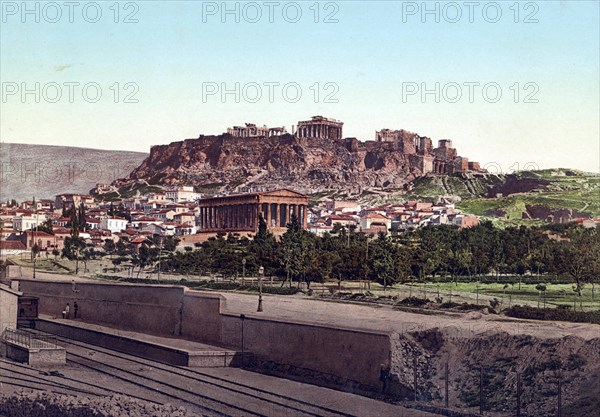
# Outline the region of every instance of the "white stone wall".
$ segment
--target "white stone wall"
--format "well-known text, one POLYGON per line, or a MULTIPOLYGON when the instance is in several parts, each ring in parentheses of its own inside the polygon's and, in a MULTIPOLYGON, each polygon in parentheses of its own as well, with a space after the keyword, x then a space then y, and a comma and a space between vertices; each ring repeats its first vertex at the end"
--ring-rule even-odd
POLYGON ((6 327, 16 328, 17 319, 18 297, 18 293, 17 293, 2 285, 0 285, 0 335, 6 327))

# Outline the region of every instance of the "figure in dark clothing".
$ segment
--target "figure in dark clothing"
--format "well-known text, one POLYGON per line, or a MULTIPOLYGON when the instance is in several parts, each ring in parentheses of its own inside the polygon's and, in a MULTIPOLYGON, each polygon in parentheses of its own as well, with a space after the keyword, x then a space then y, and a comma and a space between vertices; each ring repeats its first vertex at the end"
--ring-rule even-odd
POLYGON ((78 306, 77 302, 75 302, 73 308, 74 306, 73 317, 75 319, 77 319, 78 311, 78 306))
POLYGON ((382 382, 382 386, 381 393, 385 394, 387 390, 388 381, 390 374, 390 369, 384 365, 382 364, 380 368, 380 381, 382 382))

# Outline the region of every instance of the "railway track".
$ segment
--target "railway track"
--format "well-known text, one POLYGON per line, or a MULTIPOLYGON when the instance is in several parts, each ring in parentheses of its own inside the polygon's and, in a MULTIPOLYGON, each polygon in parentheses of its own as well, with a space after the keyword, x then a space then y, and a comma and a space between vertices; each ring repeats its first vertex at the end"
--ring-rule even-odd
MULTIPOLYGON (((63 390, 59 393, 70 395, 77 394, 81 394, 89 396, 104 397, 113 394, 117 395, 123 393, 118 391, 92 383, 80 381, 63 375, 57 376, 52 378, 59 378, 63 381, 68 381, 70 384, 59 382, 42 373, 38 370, 31 367, 3 359, 0 359, 0 370, 10 374, 10 378, 5 375, 1 377, 6 385, 21 386, 12 382, 18 380, 35 384, 41 385, 41 388, 32 387, 31 385, 24 385, 21 387, 39 390, 48 390, 48 387, 54 387, 63 390), (77 386, 86 386, 91 389, 84 389, 77 386)), ((160 403, 151 399, 133 395, 129 395, 131 397, 153 403, 158 405, 160 403)))
MULTIPOLYGON (((165 397, 170 401, 175 400, 198 408, 209 413, 222 416, 260 416, 356 417, 329 407, 312 403, 286 395, 189 368, 164 364, 61 337, 56 338, 66 347, 68 361, 83 367, 112 377, 143 390, 165 397), (141 370, 131 370, 132 365, 141 365, 141 370)), ((35 333, 46 334, 41 332, 31 331, 35 333)))

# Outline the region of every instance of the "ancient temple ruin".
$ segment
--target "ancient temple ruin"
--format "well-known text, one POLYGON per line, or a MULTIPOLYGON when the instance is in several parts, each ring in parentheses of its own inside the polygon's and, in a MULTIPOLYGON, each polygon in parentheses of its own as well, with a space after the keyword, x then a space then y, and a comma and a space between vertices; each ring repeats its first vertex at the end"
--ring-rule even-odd
MULTIPOLYGON (((448 139, 442 139, 438 141, 438 146, 434 147, 431 139, 403 129, 396 130, 384 128, 375 132, 375 141, 366 141, 365 145, 370 144, 383 150, 387 149, 398 151, 409 158, 411 165, 417 168, 423 174, 431 173, 438 174, 447 174, 462 173, 471 171, 482 172, 479 163, 470 161, 466 158, 458 155, 457 149, 453 147, 452 140, 448 139)), ((298 122, 297 127, 293 126, 291 135, 299 139, 343 140, 343 122, 319 115, 307 120, 298 122)), ((265 125, 261 126, 251 123, 246 123, 245 126, 235 126, 227 129, 227 134, 240 138, 265 138, 289 135, 285 127, 278 127, 270 128, 265 125)))
POLYGON ((270 128, 264 125, 262 127, 252 123, 245 123, 245 126, 235 126, 227 129, 227 134, 236 137, 254 138, 255 137, 266 137, 279 136, 287 133, 285 127, 276 127, 270 128))
POLYGON ((434 148, 431 139, 402 129, 398 130, 383 129, 376 132, 375 137, 376 142, 389 143, 406 155, 413 155, 417 162, 417 167, 424 173, 448 174, 459 173, 470 171, 482 171, 478 162, 471 162, 465 157, 459 156, 457 150, 452 145, 452 140, 448 139, 442 139, 438 141, 438 147, 434 148))
POLYGON ((310 121, 298 121, 297 136, 299 137, 306 138, 329 139, 343 139, 342 132, 343 122, 321 116, 313 116, 310 121))
POLYGON ((265 220, 268 230, 277 235, 285 232, 292 216, 295 215, 301 227, 306 228, 308 215, 308 197, 292 190, 282 189, 255 193, 229 195, 202 199, 199 203, 199 232, 246 232, 257 233, 260 216, 265 220))

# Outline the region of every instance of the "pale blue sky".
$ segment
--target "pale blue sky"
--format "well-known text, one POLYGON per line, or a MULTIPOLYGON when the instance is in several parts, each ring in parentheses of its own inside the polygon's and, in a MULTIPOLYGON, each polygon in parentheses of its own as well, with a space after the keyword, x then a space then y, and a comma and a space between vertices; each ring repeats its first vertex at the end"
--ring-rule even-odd
MULTIPOLYGON (((564 166, 599 172, 600 145, 599 132, 599 1, 496 2, 503 14, 497 23, 487 22, 496 16, 492 2, 480 2, 469 23, 468 8, 459 0, 462 16, 458 23, 449 22, 456 14, 449 3, 439 2, 440 22, 436 24, 434 15, 407 14, 416 7, 422 9, 423 2, 319 2, 319 23, 314 23, 315 2, 280 2, 274 9, 274 23, 269 23, 268 6, 258 1, 263 18, 253 24, 254 11, 248 2, 239 2, 239 24, 233 15, 203 15, 212 8, 222 9, 222 2, 120 2, 118 23, 114 23, 114 2, 96 2, 83 12, 84 1, 74 11, 72 24, 64 5, 61 18, 55 20, 56 10, 44 3, 38 3, 40 23, 35 22, 35 14, 23 14, 21 2, 2 2, 0 69, 3 92, 0 122, 2 141, 51 144, 148 151, 151 145, 226 131, 227 126, 249 123, 290 126, 317 113, 344 121, 344 135, 371 141, 379 128, 404 128, 436 139, 452 138, 460 153, 484 164, 495 162, 504 170, 530 162, 544 168, 564 166), (457 82, 464 96, 455 104, 442 96, 437 104, 431 94, 422 99, 419 93, 403 98, 407 83, 433 89, 436 82, 442 87, 457 82), (236 103, 232 95, 202 97, 203 83, 248 86, 248 98, 236 103), (497 83, 503 94, 496 104, 485 101, 480 86, 475 88, 474 103, 468 101, 466 82, 497 83), (103 95, 96 104, 85 101, 80 86, 93 82, 99 86, 103 95), (303 95, 295 104, 282 96, 281 86, 296 82, 303 95), (33 89, 40 82, 40 103, 35 103, 35 95, 10 94, 16 86, 33 89), (337 85, 336 103, 324 103, 327 82, 337 85), (135 103, 123 103, 125 97, 134 87, 123 88, 126 82, 136 83, 135 103), (535 82, 537 103, 524 103, 525 96, 535 88, 524 84, 535 82), (259 83, 264 97, 253 103, 254 90, 248 83, 259 83), (279 83, 272 104, 268 99, 268 82, 279 83), (78 82, 72 104, 65 83, 78 82), (303 15, 297 23, 286 21, 294 18, 294 4, 298 4, 303 15), (96 24, 85 21, 94 19, 96 3, 103 14, 96 24), (325 16, 334 11, 338 23, 323 23, 325 16), (61 87, 62 99, 51 103, 56 90, 53 83, 61 87), (314 103, 314 84, 319 82, 320 98, 314 103), (519 103, 514 102, 514 83, 519 83, 519 103), (134 10, 137 23, 122 22, 134 10), (115 104, 114 85, 119 82, 120 96, 115 104), (529 14, 538 23, 523 23, 529 14), (516 8, 519 22, 514 22, 516 8)), ((36 1, 27 4, 34 11, 36 1)), ((433 10, 437 2, 426 3, 433 10)), ((454 97, 455 89, 445 90, 454 97)))

